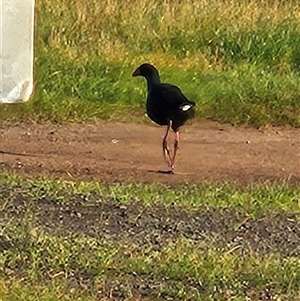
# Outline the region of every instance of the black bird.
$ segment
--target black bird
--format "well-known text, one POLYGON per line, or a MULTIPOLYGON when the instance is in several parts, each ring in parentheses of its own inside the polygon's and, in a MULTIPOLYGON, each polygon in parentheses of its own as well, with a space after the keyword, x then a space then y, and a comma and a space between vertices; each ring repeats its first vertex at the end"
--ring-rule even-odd
POLYGON ((147 88, 148 92, 146 104, 146 111, 150 119, 159 125, 167 125, 167 130, 163 138, 162 147, 164 156, 171 170, 170 172, 173 172, 176 154, 179 146, 179 128, 190 118, 194 117, 195 113, 195 102, 190 101, 184 96, 179 87, 166 83, 161 83, 158 71, 152 64, 144 63, 135 70, 132 75, 133 77, 140 76, 145 77, 147 81, 147 88), (170 128, 175 132, 174 151, 171 157, 169 146, 168 148, 167 139, 170 128))

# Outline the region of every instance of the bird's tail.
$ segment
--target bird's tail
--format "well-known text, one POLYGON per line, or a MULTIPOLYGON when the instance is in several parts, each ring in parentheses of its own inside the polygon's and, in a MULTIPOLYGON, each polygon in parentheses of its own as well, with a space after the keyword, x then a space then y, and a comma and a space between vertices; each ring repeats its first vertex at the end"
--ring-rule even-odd
POLYGON ((186 103, 184 103, 184 104, 180 106, 181 111, 188 114, 189 118, 193 118, 195 114, 195 109, 196 103, 191 101, 190 101, 186 103))

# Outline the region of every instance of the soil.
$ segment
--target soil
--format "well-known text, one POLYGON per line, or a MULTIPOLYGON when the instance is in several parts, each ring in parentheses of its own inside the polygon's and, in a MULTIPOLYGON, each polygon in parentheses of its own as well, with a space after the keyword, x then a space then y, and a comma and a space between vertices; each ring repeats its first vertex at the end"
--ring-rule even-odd
MULTIPOLYGON (((146 125, 108 122, 81 124, 17 124, 5 123, 1 125, 0 148, 0 161, 2 169, 9 169, 15 172, 29 176, 41 175, 78 180, 95 180, 101 182, 159 182, 168 184, 187 183, 185 182, 198 183, 205 181, 232 181, 245 183, 261 181, 288 180, 293 183, 300 183, 300 129, 294 129, 267 127, 259 129, 232 126, 227 124, 223 125, 212 121, 205 121, 186 125, 182 128, 180 146, 174 174, 159 173, 158 170, 168 170, 163 158, 161 148, 161 139, 166 129, 150 124, 146 125)), ((173 145, 173 132, 168 142, 173 145)))

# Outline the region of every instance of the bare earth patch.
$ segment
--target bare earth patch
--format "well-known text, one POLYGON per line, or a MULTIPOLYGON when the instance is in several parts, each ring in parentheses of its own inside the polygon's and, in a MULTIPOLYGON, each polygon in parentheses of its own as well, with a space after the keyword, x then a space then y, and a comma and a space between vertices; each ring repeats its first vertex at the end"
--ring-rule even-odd
MULTIPOLYGON (((224 125, 209 121, 184 126, 182 130, 179 157, 174 171, 178 174, 173 175, 156 173, 160 169, 167 167, 163 160, 161 148, 161 138, 165 129, 151 125, 112 123, 65 124, 61 125, 55 124, 2 124, 0 140, 0 160, 2 169, 9 169, 27 176, 44 175, 69 179, 96 180, 102 182, 122 181, 131 182, 160 182, 168 184, 173 184, 186 182, 197 183, 207 180, 234 181, 245 183, 266 180, 288 179, 292 182, 300 183, 300 129, 284 129, 271 127, 258 130, 257 129, 224 125)), ((169 143, 173 143, 172 135, 169 143)))

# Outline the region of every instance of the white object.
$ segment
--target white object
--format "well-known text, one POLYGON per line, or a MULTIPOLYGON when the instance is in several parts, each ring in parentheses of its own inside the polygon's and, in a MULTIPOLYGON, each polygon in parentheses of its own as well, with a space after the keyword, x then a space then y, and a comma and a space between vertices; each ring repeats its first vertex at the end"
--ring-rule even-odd
POLYGON ((24 102, 29 99, 33 89, 33 65, 34 17, 34 0, 0 0, 0 79, 0 103, 7 103, 24 102))
POLYGON ((187 111, 193 106, 188 104, 187 104, 185 105, 184 105, 180 107, 182 111, 187 111))

